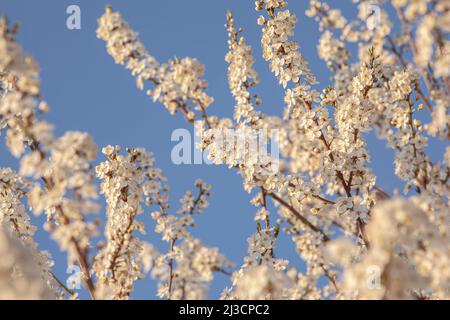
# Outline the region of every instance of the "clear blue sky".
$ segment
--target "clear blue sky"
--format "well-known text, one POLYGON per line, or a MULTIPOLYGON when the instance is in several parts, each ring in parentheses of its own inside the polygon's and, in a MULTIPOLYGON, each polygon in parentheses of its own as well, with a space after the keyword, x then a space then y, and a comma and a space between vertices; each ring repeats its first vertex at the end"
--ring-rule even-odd
MULTIPOLYGON (((139 34, 144 45, 161 63, 176 55, 195 57, 206 66, 206 78, 209 83, 208 93, 216 99, 209 110, 210 114, 232 117, 233 101, 227 86, 225 56, 227 49, 227 34, 224 28, 226 10, 230 9, 234 12, 237 24, 243 27, 247 40, 253 47, 262 83, 256 90, 263 100, 262 110, 270 114, 281 114, 283 107, 283 92, 261 57, 260 39, 261 29, 255 22, 259 14, 254 9, 254 1, 232 0, 212 0, 118 1, 67 0, 50 1, 0 0, 0 14, 21 23, 18 39, 26 51, 33 55, 41 67, 42 91, 51 108, 47 120, 55 124, 58 136, 68 130, 88 131, 100 147, 109 144, 133 147, 143 147, 155 153, 158 167, 163 169, 172 188, 171 197, 173 205, 177 208, 179 196, 192 187, 196 178, 201 178, 213 185, 211 205, 197 221, 198 226, 194 233, 208 245, 217 247, 239 267, 246 252, 246 239, 255 229, 253 218, 256 209, 248 203, 251 198, 242 188, 241 179, 236 173, 222 166, 194 165, 173 165, 169 155, 174 144, 170 140, 172 131, 177 128, 192 128, 179 116, 171 117, 164 107, 154 103, 142 92, 136 89, 134 80, 124 68, 115 64, 106 51, 104 42, 96 38, 97 18, 103 14, 105 5, 110 2, 139 34), (81 7, 82 30, 67 30, 66 25, 66 7, 75 3, 81 7)), ((323 89, 328 83, 329 74, 323 61, 317 58, 316 46, 319 36, 317 24, 304 14, 308 1, 291 1, 288 8, 299 17, 295 37, 302 49, 323 89)), ((391 194, 394 188, 402 188, 402 184, 394 178, 392 164, 393 154, 384 144, 369 137, 370 149, 373 159, 373 168, 378 177, 378 185, 391 194)), ((66 279, 64 256, 43 231, 39 231, 40 248, 50 250, 57 263, 54 271, 62 280, 66 279)), ((300 259, 294 252, 294 245, 287 237, 281 236, 276 255, 287 258, 299 268, 303 268, 300 259)), ((137 283, 134 298, 151 299, 156 297, 155 282, 147 279, 137 283)), ((218 275, 214 281, 210 298, 217 298, 222 288, 229 283, 225 276, 218 275)), ((0 166, 17 167, 17 163, 8 153, 2 143, 0 147, 0 166)), ((351 1, 328 1, 330 5, 340 7, 347 16, 356 14, 356 8, 351 7, 351 1)), ((434 145, 430 152, 435 161, 442 149, 434 145)), ((147 240, 157 241, 150 224, 147 240)), ((41 228, 43 218, 33 220, 41 228)), ((141 218, 151 221, 148 215, 141 218)), ((159 249, 167 249, 165 243, 159 249)))

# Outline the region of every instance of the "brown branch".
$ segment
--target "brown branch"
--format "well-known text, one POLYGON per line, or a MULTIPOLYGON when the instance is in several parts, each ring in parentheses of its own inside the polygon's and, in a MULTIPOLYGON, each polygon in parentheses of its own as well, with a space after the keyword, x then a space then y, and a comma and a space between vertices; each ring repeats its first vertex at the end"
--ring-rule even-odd
MULTIPOLYGON (((261 199, 263 207, 267 210, 266 193, 265 189, 262 186, 261 189, 261 199)), ((270 217, 268 216, 267 215, 265 221, 266 225, 266 229, 270 229, 270 217)))
POLYGON ((324 231, 317 227, 313 224, 306 218, 302 215, 288 203, 276 194, 268 192, 267 195, 271 197, 279 203, 285 207, 293 213, 293 215, 309 228, 313 231, 322 235, 324 240, 325 241, 329 241, 330 239, 326 233, 324 231))
MULTIPOLYGON (((75 238, 71 237, 69 241, 73 247, 80 267, 81 267, 88 292, 92 300, 95 300, 95 287, 90 274, 89 267, 87 262, 86 255, 82 250, 79 245, 75 238)), ((63 220, 63 225, 68 225, 70 222, 69 218, 66 217, 63 210, 60 205, 56 207, 56 210, 63 220)))
MULTIPOLYGON (((171 300, 171 294, 173 282, 173 276, 174 278, 173 269, 173 257, 171 256, 168 263, 169 267, 169 272, 168 295, 168 300, 171 300)), ((170 249, 169 253, 172 254, 173 254, 174 246, 177 239, 175 238, 170 241, 170 249)))
POLYGON ((76 295, 75 294, 75 292, 66 287, 51 271, 47 271, 48 274, 54 281, 56 283, 67 293, 72 296, 76 295))
POLYGON ((336 281, 335 277, 330 274, 330 272, 323 263, 320 263, 320 266, 322 270, 323 270, 325 275, 329 280, 332 284, 336 292, 337 293, 341 292, 340 291, 336 281))

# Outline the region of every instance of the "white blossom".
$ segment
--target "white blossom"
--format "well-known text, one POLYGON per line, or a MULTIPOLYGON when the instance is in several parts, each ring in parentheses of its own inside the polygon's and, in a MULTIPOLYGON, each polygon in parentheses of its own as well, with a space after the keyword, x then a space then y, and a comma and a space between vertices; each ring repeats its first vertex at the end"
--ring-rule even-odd
MULTIPOLYGON (((78 299, 78 294, 69 289, 54 275, 52 256, 37 243, 33 214, 47 216, 44 228, 67 255, 67 266, 79 266, 84 286, 92 299, 132 299, 136 282, 150 276, 157 284, 156 296, 165 299, 207 299, 216 272, 228 276, 230 284, 222 292, 223 299, 450 299, 449 211, 450 148, 446 144, 450 136, 449 61, 450 3, 446 1, 416 0, 392 0, 396 18, 382 0, 357 0, 354 17, 349 17, 321 0, 311 0, 306 15, 318 22, 317 54, 330 70, 330 82, 321 89, 297 43, 293 39, 298 20, 285 0, 256 0, 255 5, 261 30, 262 56, 283 90, 282 107, 266 115, 258 94, 260 80, 253 51, 231 13, 227 13, 228 50, 225 57, 228 87, 234 100, 231 118, 208 115, 214 99, 208 95, 204 64, 192 57, 168 59, 166 63, 159 63, 147 50, 126 21, 109 6, 98 20, 97 37, 105 42, 107 51, 114 61, 130 71, 138 87, 166 108, 171 115, 181 114, 188 123, 194 125, 200 140, 196 147, 206 153, 213 164, 224 165, 241 175, 244 190, 251 194, 250 202, 255 208, 251 217, 242 212, 242 219, 253 221, 255 227, 247 240, 247 254, 237 269, 217 248, 209 246, 194 236, 197 221, 210 205, 211 186, 199 178, 182 196, 176 209, 169 198, 170 187, 161 170, 155 167, 153 155, 142 148, 126 148, 110 145, 100 149, 106 160, 94 166, 98 148, 88 133, 71 131, 55 136, 54 125, 41 119, 51 108, 42 96, 38 65, 30 55, 25 54, 16 40, 17 26, 11 26, 4 17, 0 19, 0 128, 6 147, 18 162, 17 171, 0 167, 0 299, 78 299), (374 138, 383 140, 393 153, 392 168, 386 168, 376 176, 371 167, 374 138), (278 242, 280 235, 292 239, 294 251, 306 266, 299 270, 279 253, 278 242), (387 186, 377 186, 396 176, 403 184, 404 198, 399 198, 397 190, 382 190, 387 186), (97 183, 106 202, 105 215, 95 220, 91 214, 100 210, 97 183), (103 238, 94 245, 103 217, 106 221, 103 238), (155 232, 163 241, 148 242, 146 232, 155 232), (269 144, 279 147, 275 154, 267 148, 269 144), (444 150, 440 159, 434 150, 444 150), (150 221, 153 230, 145 230, 150 221)), ((72 275, 67 281, 77 281, 77 275, 72 275)))

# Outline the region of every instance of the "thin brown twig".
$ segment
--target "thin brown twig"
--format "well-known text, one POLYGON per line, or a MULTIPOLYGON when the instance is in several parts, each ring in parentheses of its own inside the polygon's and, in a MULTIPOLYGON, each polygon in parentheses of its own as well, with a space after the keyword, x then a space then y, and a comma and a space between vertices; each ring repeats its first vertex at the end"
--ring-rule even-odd
POLYGON ((335 277, 330 274, 330 272, 323 263, 320 263, 320 266, 322 270, 323 270, 325 275, 329 280, 332 284, 336 292, 337 293, 341 292, 340 291, 336 281, 335 277))
MULTIPOLYGON (((262 187, 261 188, 261 199, 263 207, 267 210, 266 194, 266 190, 262 187)), ((266 227, 266 229, 270 229, 270 217, 267 215, 265 219, 266 227)))
POLYGON ((298 219, 309 228, 315 232, 321 234, 323 237, 324 241, 329 241, 330 239, 329 237, 324 231, 317 227, 313 224, 306 218, 302 215, 288 203, 276 194, 268 192, 267 195, 271 197, 279 203, 291 211, 297 219, 298 219))

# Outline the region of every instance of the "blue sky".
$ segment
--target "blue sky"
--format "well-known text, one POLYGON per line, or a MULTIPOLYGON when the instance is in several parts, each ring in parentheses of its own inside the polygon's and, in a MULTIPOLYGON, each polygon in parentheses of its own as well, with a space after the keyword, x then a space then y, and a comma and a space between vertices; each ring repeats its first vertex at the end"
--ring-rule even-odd
MULTIPOLYGON (((256 21, 259 14, 254 10, 254 1, 230 0, 102 1, 68 1, 64 0, 50 1, 0 0, 0 14, 21 23, 18 39, 26 51, 34 56, 41 67, 42 91, 51 108, 47 120, 55 124, 58 136, 68 130, 88 131, 100 147, 110 144, 126 147, 143 147, 155 153, 158 167, 162 168, 169 180, 173 205, 178 208, 178 199, 188 189, 192 189, 195 178, 200 178, 212 184, 211 206, 197 220, 198 226, 193 233, 209 245, 217 247, 239 267, 246 252, 246 239, 255 229, 253 218, 256 209, 248 203, 251 198, 242 188, 241 179, 236 173, 222 166, 200 165, 173 165, 170 159, 171 150, 175 143, 170 140, 172 131, 177 128, 191 129, 180 116, 171 117, 164 107, 156 103, 136 88, 134 80, 124 68, 115 64, 106 51, 104 42, 96 38, 97 18, 102 15, 106 4, 110 3, 140 35, 141 40, 149 51, 162 63, 173 57, 194 57, 206 65, 205 77, 209 84, 208 92, 216 101, 208 110, 209 114, 232 117, 233 101, 227 86, 225 56, 227 49, 227 34, 224 28, 226 10, 231 9, 235 15, 237 25, 244 27, 244 35, 253 48, 262 82, 256 89, 263 101, 262 110, 269 114, 281 114, 283 107, 283 92, 261 56, 260 38, 261 30, 256 21), (66 25, 66 7, 75 3, 81 7, 81 30, 67 30, 66 25)), ((308 1, 290 1, 289 9, 299 17, 295 38, 299 43, 323 89, 328 84, 329 74, 324 62, 318 59, 316 47, 319 38, 318 25, 304 14, 308 1)), ((373 169, 378 176, 377 184, 391 194, 394 188, 402 188, 402 184, 393 177, 393 152, 387 149, 384 142, 377 141, 370 135, 369 140, 373 169)), ((64 256, 43 231, 38 231, 40 247, 51 251, 56 261, 55 273, 63 280, 67 278, 64 256)), ((277 252, 278 256, 287 258, 301 269, 302 263, 295 253, 293 242, 281 235, 277 252)), ((137 283, 134 298, 151 299, 156 297, 155 282, 148 279, 137 283)), ((222 288, 229 283, 225 276, 219 274, 212 285, 211 298, 217 298, 222 288)), ((352 16, 357 12, 350 1, 335 0, 328 3, 342 9, 345 15, 352 16)), ((0 166, 17 167, 17 163, 0 144, 0 166)), ((161 251, 168 247, 157 240, 159 236, 152 234, 152 223, 148 228, 147 240, 157 242, 161 251)), ((443 148, 433 144, 430 149, 432 158, 437 159, 443 148)), ((42 226, 42 217, 34 220, 36 225, 42 226)), ((150 217, 146 214, 143 219, 150 221, 150 217)))

